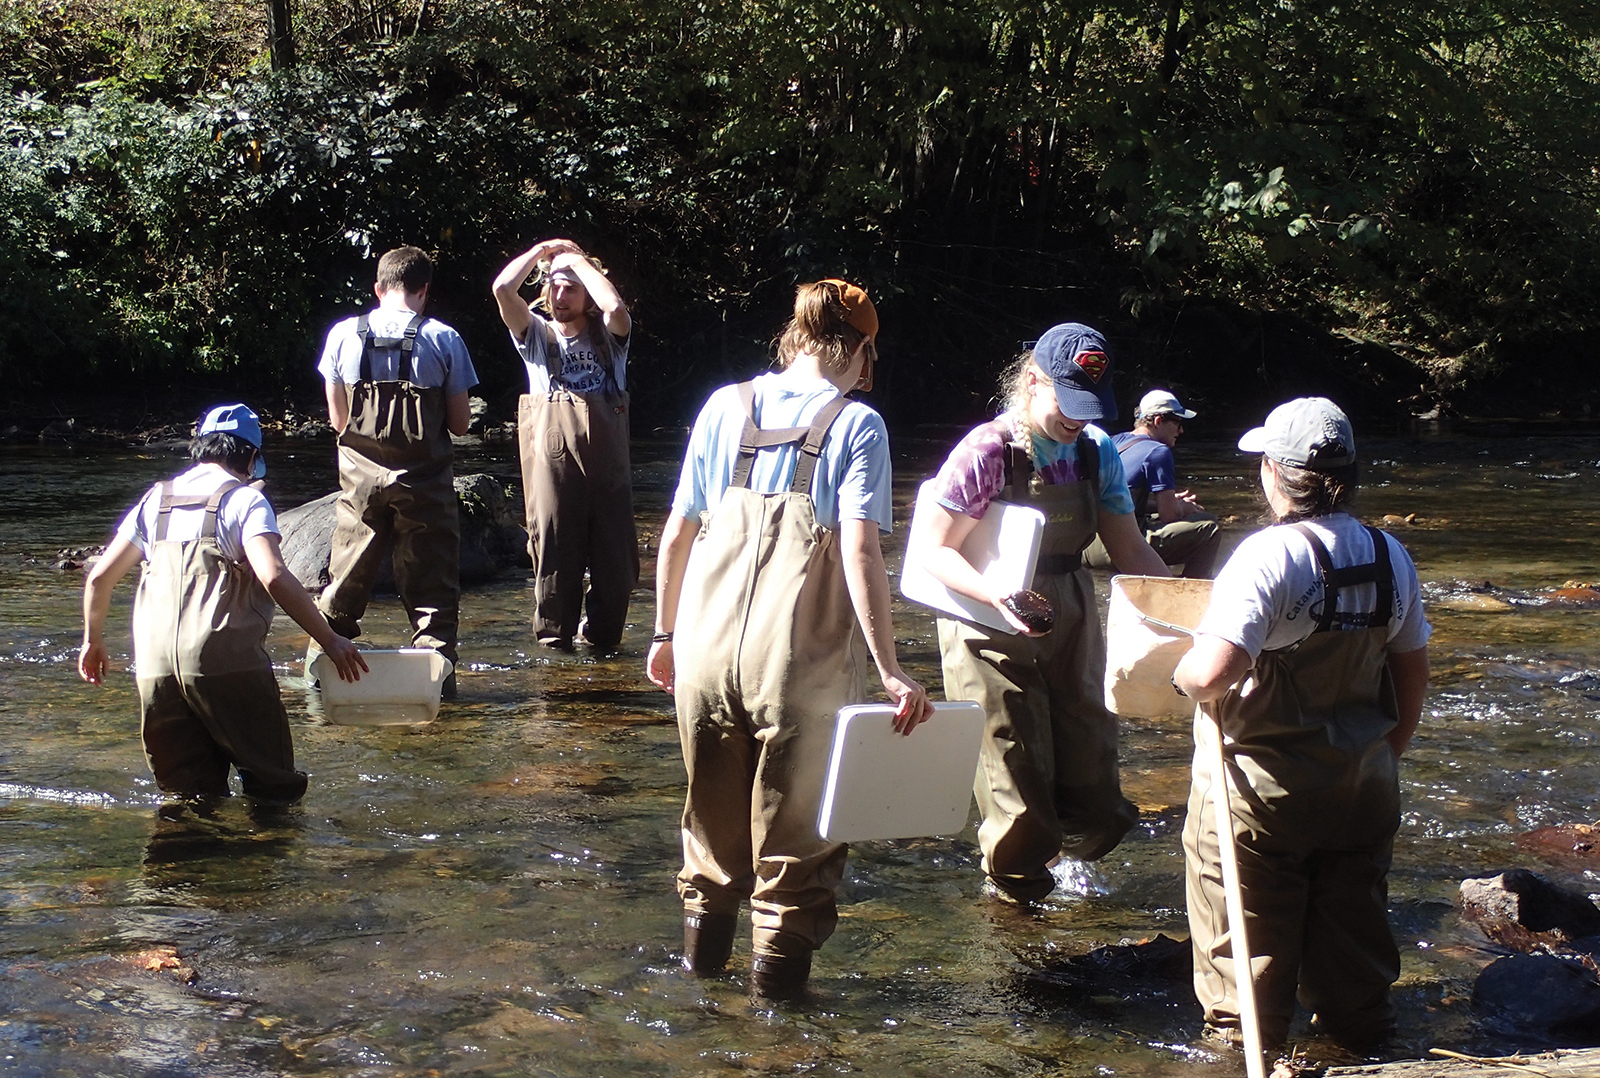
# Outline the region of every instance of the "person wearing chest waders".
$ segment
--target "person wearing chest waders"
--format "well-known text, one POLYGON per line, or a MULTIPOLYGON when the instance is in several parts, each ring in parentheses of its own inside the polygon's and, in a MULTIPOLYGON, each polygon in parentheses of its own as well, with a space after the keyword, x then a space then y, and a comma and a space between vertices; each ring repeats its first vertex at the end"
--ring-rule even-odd
POLYGON ((1272 525, 1246 539, 1219 572, 1193 645, 1174 673, 1174 688, 1208 706, 1196 718, 1192 785, 1183 839, 1196 985, 1209 1035, 1238 1043, 1241 1022, 1211 794, 1218 724, 1223 736, 1233 831, 1263 1045, 1271 1049, 1286 1042, 1297 999, 1312 1016, 1312 1027, 1357 1050, 1372 1048, 1394 1032, 1394 1012, 1388 994, 1401 966, 1387 919, 1387 876, 1399 820, 1397 762, 1417 728, 1429 674, 1427 625, 1413 561, 1398 541, 1349 514, 1358 481, 1355 441, 1347 416, 1327 398, 1301 398, 1280 406, 1237 443, 1244 452, 1261 454, 1260 479, 1272 525))
POLYGON ((1091 577, 1080 555, 1097 535, 1124 571, 1166 577, 1170 572, 1139 533, 1121 463, 1110 437, 1090 420, 1115 418, 1110 357, 1101 333, 1078 323, 1054 326, 1010 368, 1005 379, 1007 411, 971 432, 956 446, 935 479, 935 502, 921 514, 929 572, 952 590, 991 605, 1017 630, 1015 636, 950 616, 937 620, 946 698, 978 701, 988 715, 974 791, 982 816, 978 834, 989 896, 1025 905, 1044 899, 1056 885, 1051 869, 1062 857, 1093 862, 1113 849, 1136 820, 1137 810, 1120 792, 1117 723, 1104 704, 1105 643, 1091 577), (1010 595, 995 594, 960 551, 963 543, 996 499, 1035 507, 1046 517, 1036 571, 1029 589, 1010 595))
POLYGON ((925 691, 899 668, 890 619, 890 593, 879 540, 891 527, 891 469, 886 430, 878 413, 843 394, 871 384, 877 314, 865 291, 841 280, 827 280, 799 287, 792 320, 777 343, 782 371, 716 390, 695 422, 670 514, 664 527, 657 567, 657 623, 648 662, 650 681, 674 694, 689 787, 682 819, 683 868, 677 879, 685 915, 685 967, 699 975, 718 975, 730 958, 740 903, 749 900, 752 926, 751 991, 780 998, 800 992, 809 976, 812 954, 832 933, 847 847, 820 838, 818 822, 837 710, 867 699, 866 677, 873 667, 896 706, 895 729, 908 734, 932 713, 925 691))
MULTIPOLYGON (((330 582, 319 597, 319 607, 339 632, 355 638, 386 554, 392 552, 394 582, 412 628, 411 647, 435 649, 456 664, 460 595, 458 503, 453 484, 453 435, 465 435, 470 422, 468 391, 479 381, 464 342, 455 329, 423 314, 432 280, 432 260, 418 247, 402 247, 385 253, 378 263, 375 310, 339 322, 330 329, 318 368, 324 380, 330 421, 336 432, 340 486, 329 568, 330 582)), ((446 698, 455 696, 454 672, 442 688, 446 698)), ((307 654, 307 677, 315 650, 307 654)))
POLYGON ((265 477, 259 419, 249 408, 236 403, 215 408, 204 416, 189 449, 194 467, 156 486, 125 515, 111 544, 87 577, 83 605, 85 633, 79 660, 79 674, 91 684, 102 685, 110 667, 103 630, 114 586, 136 565, 144 563, 133 611, 133 648, 141 711, 141 734, 147 762, 161 790, 183 798, 228 797, 230 765, 238 771, 243 792, 259 801, 281 805, 298 801, 307 789, 307 775, 295 769, 290 729, 264 641, 277 603, 328 652, 343 679, 355 682, 367 667, 354 643, 335 632, 282 561, 275 515, 266 498, 246 482, 265 477))
POLYGON ((534 569, 534 633, 540 644, 567 651, 576 636, 600 652, 614 651, 621 638, 631 594, 640 572, 631 490, 627 361, 632 324, 628 308, 598 265, 568 239, 542 241, 507 264, 492 286, 500 314, 527 369, 530 391, 519 400, 518 433, 529 547, 534 569), (518 293, 530 273, 541 268, 544 275, 540 298, 530 307, 518 293))

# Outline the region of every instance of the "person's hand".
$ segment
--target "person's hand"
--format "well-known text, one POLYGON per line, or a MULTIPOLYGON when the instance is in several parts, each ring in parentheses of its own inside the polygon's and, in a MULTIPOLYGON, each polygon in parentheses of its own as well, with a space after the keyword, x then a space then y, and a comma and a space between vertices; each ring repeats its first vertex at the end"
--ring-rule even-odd
POLYGON ((342 636, 336 636, 333 642, 324 647, 325 652, 334 664, 341 680, 349 682, 359 682, 361 673, 367 672, 369 668, 359 648, 350 640, 342 636))
POLYGON ((78 665, 78 669, 82 679, 94 685, 101 685, 109 667, 108 656, 102 641, 85 641, 81 647, 78 665))
POLYGON ((897 733, 908 735, 921 723, 931 717, 933 708, 924 688, 896 668, 893 672, 884 674, 882 678, 885 689, 896 702, 894 726, 897 733))
POLYGON ((1176 491, 1175 496, 1183 510, 1185 517, 1203 511, 1203 507, 1196 497, 1188 490, 1176 491))
POLYGON ((654 684, 669 694, 674 692, 675 682, 675 665, 672 641, 660 641, 652 644, 647 660, 647 677, 654 684))
POLYGON ((555 238, 536 244, 532 251, 536 261, 554 258, 561 253, 575 253, 581 255, 582 251, 578 245, 570 240, 562 238, 555 238))
POLYGON ((1005 602, 1006 596, 1002 596, 991 600, 991 605, 999 612, 1006 622, 1010 625, 1021 635, 1036 637, 1046 634, 1041 631, 1037 631, 1031 628, 1014 614, 1005 602))

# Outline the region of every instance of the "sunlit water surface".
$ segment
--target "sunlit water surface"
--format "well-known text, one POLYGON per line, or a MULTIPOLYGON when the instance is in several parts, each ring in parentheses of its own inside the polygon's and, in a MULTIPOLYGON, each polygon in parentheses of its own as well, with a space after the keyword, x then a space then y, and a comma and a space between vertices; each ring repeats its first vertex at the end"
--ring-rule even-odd
MULTIPOLYGON (((1179 839, 1190 748, 1186 722, 1124 723, 1124 787, 1142 809, 1141 826, 1099 866, 1067 866, 1062 888, 1042 912, 1029 915, 982 898, 972 828, 950 839, 863 844, 852 851, 837 934, 818 956, 810 999, 771 1007, 747 999, 742 941, 730 977, 698 982, 679 972, 680 914, 673 887, 683 779, 670 701, 644 681, 656 532, 676 471, 678 444, 641 441, 635 483, 646 567, 621 654, 609 659, 537 651, 528 632, 525 578, 468 590, 463 606, 461 695, 428 727, 354 728, 325 725, 299 679, 304 636, 281 614, 270 642, 310 792, 299 808, 268 816, 237 797, 209 815, 164 810, 138 750, 136 689, 125 672, 97 690, 75 677, 82 572, 55 568, 58 550, 103 542, 125 505, 182 461, 168 450, 0 449, 0 1071, 52 1075, 578 1075, 823 1074, 1224 1075, 1242 1067, 1199 1040, 1200 1014, 1184 978, 1063 975, 1063 961, 1104 944, 1186 934, 1179 839)), ((1454 910, 1458 880, 1524 863, 1590 892, 1600 881, 1532 860, 1514 836, 1543 824, 1594 819, 1600 779, 1600 612, 1541 594, 1570 580, 1599 580, 1600 439, 1368 440, 1362 515, 1417 515, 1394 527, 1416 557, 1432 607, 1435 677, 1421 732, 1402 766, 1405 812, 1391 883, 1393 918, 1403 953, 1400 1056, 1437 1046, 1493 1054, 1520 1046, 1484 1029, 1470 1008, 1471 979, 1495 955, 1454 910)), ((1223 446, 1181 446, 1180 463, 1208 508, 1239 517, 1230 545, 1254 519, 1255 467, 1223 446)), ((334 485, 327 445, 271 445, 275 501, 291 506, 334 485)), ((939 686, 935 625, 927 615, 896 602, 896 635, 912 675, 939 686)), ((897 515, 949 442, 931 437, 897 442, 897 515)), ((381 598, 366 621, 370 644, 393 647, 406 637, 397 601, 381 598)), ((457 469, 515 478, 514 452, 503 444, 466 452, 457 469)), ((111 650, 126 667, 131 580, 120 588, 109 631, 111 650)))

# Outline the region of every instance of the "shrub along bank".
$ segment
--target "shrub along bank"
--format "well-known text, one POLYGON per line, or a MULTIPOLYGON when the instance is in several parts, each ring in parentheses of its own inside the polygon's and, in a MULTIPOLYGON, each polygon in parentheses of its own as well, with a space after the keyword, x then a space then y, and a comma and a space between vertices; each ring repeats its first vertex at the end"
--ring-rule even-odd
POLYGON ((797 280, 846 272, 882 298, 885 365, 878 401, 896 420, 964 420, 984 408, 1001 361, 1052 321, 1076 317, 1107 326, 1123 360, 1124 399, 1161 380, 1224 412, 1309 388, 1345 394, 1363 408, 1582 411, 1599 403, 1591 359, 1600 280, 1594 245, 1600 154, 1600 7, 1575 0, 1404 0, 1383 5, 935 0, 930 3, 430 0, 413 5, 307 0, 293 7, 294 65, 269 68, 266 1, 204 4, 180 0, 49 0, 0 12, 0 372, 10 387, 149 385, 211 373, 257 391, 316 395, 312 369, 323 329, 369 297, 373 255, 404 241, 428 247, 440 264, 432 310, 468 335, 491 397, 514 392, 519 376, 487 289, 500 265, 537 238, 567 233, 603 257, 637 314, 635 396, 645 417, 681 419, 713 383, 758 366, 797 280))

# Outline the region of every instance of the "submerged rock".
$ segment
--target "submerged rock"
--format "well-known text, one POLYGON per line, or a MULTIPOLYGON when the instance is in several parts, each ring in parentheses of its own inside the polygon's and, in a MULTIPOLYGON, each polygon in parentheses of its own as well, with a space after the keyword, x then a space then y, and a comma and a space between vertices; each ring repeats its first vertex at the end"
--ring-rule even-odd
POLYGON ((1519 835, 1516 840, 1518 846, 1531 851, 1547 860, 1570 868, 1587 869, 1600 869, 1600 826, 1584 823, 1569 823, 1549 826, 1519 835))
POLYGON ((1563 1039, 1578 1039, 1591 1045, 1600 1033, 1600 982, 1592 959, 1544 954, 1517 954, 1497 959, 1480 974, 1473 991, 1473 1006, 1489 1014, 1491 1023, 1509 1033, 1537 1031, 1563 1039))
MULTIPOLYGON (((455 477, 454 483, 460 512, 462 584, 486 582, 516 568, 530 565, 526 535, 518 510, 505 497, 504 489, 496 478, 482 473, 455 477)), ((278 514, 284 560, 293 575, 314 595, 327 585, 337 491, 278 514)), ((386 556, 374 590, 392 594, 394 587, 391 561, 386 556)))

